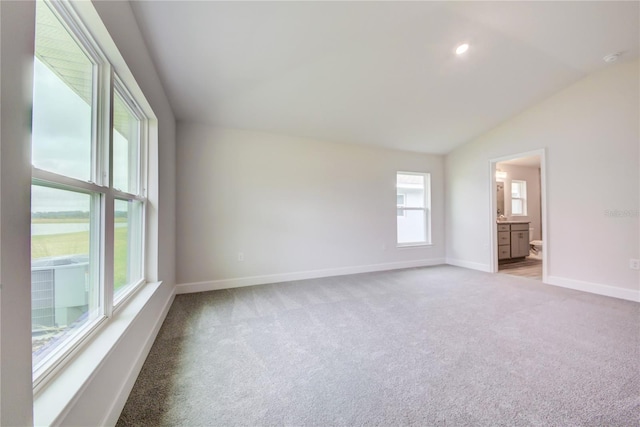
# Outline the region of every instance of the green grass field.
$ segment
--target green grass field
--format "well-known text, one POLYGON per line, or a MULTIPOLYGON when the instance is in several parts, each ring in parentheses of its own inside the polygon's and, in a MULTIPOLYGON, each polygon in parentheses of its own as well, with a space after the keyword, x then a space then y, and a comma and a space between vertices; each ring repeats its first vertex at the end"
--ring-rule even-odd
MULTIPOLYGON (((89 254, 89 231, 50 235, 40 235, 32 236, 32 259, 47 257, 70 255, 89 254)), ((127 228, 115 228, 115 232, 114 289, 117 290, 127 284, 127 273, 128 243, 127 228)), ((69 221, 67 220, 47 220, 36 221, 41 223, 66 222, 83 222, 80 220, 69 221)))

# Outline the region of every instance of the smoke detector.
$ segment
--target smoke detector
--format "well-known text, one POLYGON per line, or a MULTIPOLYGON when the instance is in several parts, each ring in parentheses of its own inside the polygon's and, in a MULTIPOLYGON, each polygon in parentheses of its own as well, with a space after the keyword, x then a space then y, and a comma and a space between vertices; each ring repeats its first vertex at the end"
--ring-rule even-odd
POLYGON ((611 63, 615 62, 619 59, 622 54, 622 52, 617 52, 604 56, 603 59, 606 63, 611 63))

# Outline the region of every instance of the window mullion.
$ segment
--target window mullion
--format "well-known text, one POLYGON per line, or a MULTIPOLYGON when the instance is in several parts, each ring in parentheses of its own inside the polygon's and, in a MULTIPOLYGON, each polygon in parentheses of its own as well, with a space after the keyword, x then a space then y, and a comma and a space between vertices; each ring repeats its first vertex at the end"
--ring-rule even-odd
POLYGON ((131 193, 126 192, 116 189, 111 189, 112 192, 114 197, 119 199, 128 200, 135 200, 143 202, 146 200, 143 196, 131 193))
POLYGON ((35 183, 57 188, 68 189, 83 190, 86 192, 92 192, 101 193, 107 191, 104 187, 95 183, 82 180, 33 167, 32 168, 32 179, 35 183))
POLYGON ((102 198, 102 221, 101 228, 103 241, 101 256, 103 263, 101 282, 101 287, 103 298, 103 305, 106 317, 110 317, 113 313, 114 299, 113 291, 114 271, 114 198, 112 186, 113 182, 113 134, 115 77, 111 66, 107 65, 105 69, 102 92, 105 100, 103 104, 102 125, 100 144, 102 156, 100 164, 103 183, 108 189, 102 198))
POLYGON ((112 285, 114 282, 114 199, 112 191, 108 191, 103 196, 102 211, 104 220, 102 226, 104 243, 102 257, 104 261, 102 289, 103 290, 105 315, 109 318, 113 312, 114 291, 112 285))

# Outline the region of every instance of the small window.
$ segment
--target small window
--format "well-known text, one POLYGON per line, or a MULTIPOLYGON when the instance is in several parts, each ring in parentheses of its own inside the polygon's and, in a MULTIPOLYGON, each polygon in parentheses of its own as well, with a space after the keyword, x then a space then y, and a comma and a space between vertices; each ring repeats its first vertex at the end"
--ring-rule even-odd
POLYGON ((527 215, 526 190, 526 181, 512 180, 511 187, 512 215, 516 215, 523 216, 527 215))
POLYGON ((398 172, 396 180, 397 196, 397 242, 398 246, 406 246, 431 244, 430 227, 430 175, 425 173, 403 172, 398 172))

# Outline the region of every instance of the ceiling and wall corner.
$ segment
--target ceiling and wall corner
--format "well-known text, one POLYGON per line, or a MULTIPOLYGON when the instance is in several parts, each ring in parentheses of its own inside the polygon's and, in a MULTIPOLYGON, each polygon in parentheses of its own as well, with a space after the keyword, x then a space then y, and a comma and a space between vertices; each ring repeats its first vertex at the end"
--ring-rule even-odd
POLYGON ((204 123, 218 127, 265 131, 320 140, 376 145, 425 153, 446 153, 588 75, 607 66, 602 58, 610 53, 623 52, 617 62, 637 59, 640 36, 638 28, 639 2, 191 2, 169 1, 165 2, 132 2, 133 9, 165 86, 178 120, 204 123), (465 55, 456 55, 454 49, 463 41, 471 45, 465 55))

